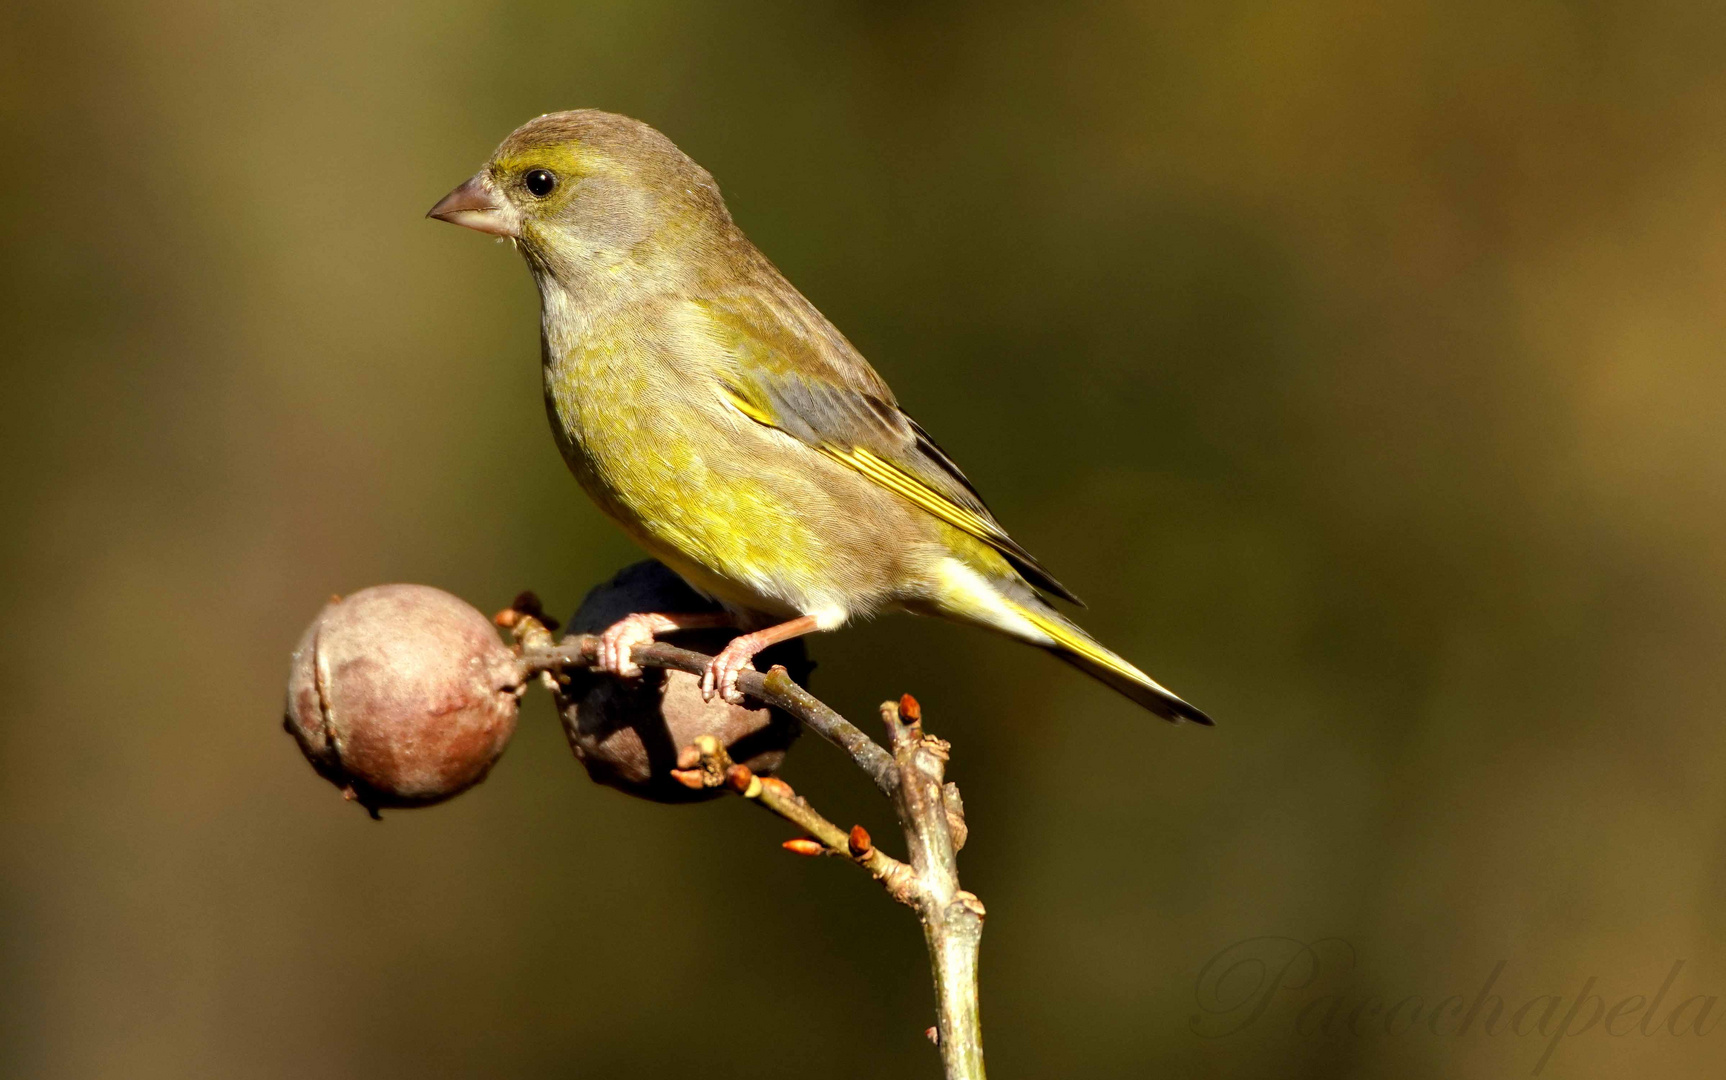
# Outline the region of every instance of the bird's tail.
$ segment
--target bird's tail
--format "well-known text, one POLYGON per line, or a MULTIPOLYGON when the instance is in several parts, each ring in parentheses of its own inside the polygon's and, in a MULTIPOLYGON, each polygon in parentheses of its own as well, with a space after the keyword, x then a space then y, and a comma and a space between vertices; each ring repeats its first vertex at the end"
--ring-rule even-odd
POLYGON ((1201 711, 1166 689, 1130 663, 1101 645, 1074 624, 1052 611, 1036 609, 1026 604, 1012 603, 1017 613, 1054 642, 1044 646, 1050 653, 1100 681, 1159 716, 1172 722, 1188 720, 1210 727, 1214 722, 1201 711))

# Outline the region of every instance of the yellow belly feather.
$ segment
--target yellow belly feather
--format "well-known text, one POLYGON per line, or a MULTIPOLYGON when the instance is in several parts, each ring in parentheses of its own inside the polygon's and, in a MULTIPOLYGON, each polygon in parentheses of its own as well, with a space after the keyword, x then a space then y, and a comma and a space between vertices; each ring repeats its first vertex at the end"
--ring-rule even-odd
POLYGON ((545 371, 548 412, 567 463, 585 490, 631 537, 702 590, 733 607, 787 617, 844 601, 832 592, 838 569, 820 537, 803 525, 797 498, 810 496, 808 481, 748 441, 759 436, 737 424, 716 392, 704 403, 698 386, 678 385, 653 369, 653 360, 628 356, 628 349, 576 348, 545 371))

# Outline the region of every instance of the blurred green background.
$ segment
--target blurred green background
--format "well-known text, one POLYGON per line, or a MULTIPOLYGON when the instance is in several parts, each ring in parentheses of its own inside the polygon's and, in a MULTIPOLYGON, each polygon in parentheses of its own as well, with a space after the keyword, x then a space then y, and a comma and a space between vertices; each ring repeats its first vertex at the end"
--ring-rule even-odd
MULTIPOLYGON (((1295 992, 1224 1038, 1197 983, 1208 959, 1242 939, 1346 937, 1359 961, 1342 982, 1356 996, 1472 994, 1501 959, 1503 996, 1652 994, 1680 958, 1673 998, 1726 993, 1726 732, 1720 724, 1726 607, 1726 7, 1704 2, 756 4, 481 2, 44 4, 0 10, 0 401, 0 681, 0 1074, 42 1077, 934 1076, 929 983, 915 920, 848 867, 783 855, 784 826, 733 801, 677 809, 637 803, 586 781, 537 691, 515 743, 487 784, 444 807, 371 821, 314 776, 277 725, 289 649, 328 594, 398 579, 440 585, 491 611, 530 585, 561 611, 637 554, 584 499, 554 452, 539 401, 536 294, 512 251, 420 216, 519 123, 549 109, 597 105, 653 122, 715 174, 746 231, 870 357, 1028 547, 1092 604, 1085 625, 1220 720, 1216 730, 1167 727, 1038 653, 967 630, 898 616, 814 641, 816 692, 857 719, 906 690, 951 740, 973 830, 962 874, 988 904, 983 1007, 995 1076, 1505 1077, 1533 1071, 1545 1037, 1297 1033, 1295 992)), ((1543 1076, 1716 1075, 1726 1033, 1611 1037, 1596 1029, 1562 1044, 1543 1076)), ((807 739, 785 774, 833 817, 893 836, 889 813, 835 751, 807 739)))

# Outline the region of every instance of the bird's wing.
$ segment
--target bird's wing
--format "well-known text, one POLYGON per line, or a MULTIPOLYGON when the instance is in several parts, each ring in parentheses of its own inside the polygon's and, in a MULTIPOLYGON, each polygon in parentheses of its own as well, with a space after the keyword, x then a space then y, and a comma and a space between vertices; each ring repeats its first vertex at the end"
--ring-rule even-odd
POLYGON ((730 403, 751 420, 776 428, 904 498, 948 524, 992 546, 1033 585, 1066 600, 1083 604, 1003 530, 959 467, 897 404, 888 386, 859 353, 799 294, 768 301, 756 295, 707 298, 694 303, 705 337, 721 347, 730 362, 721 368, 720 377, 730 403))

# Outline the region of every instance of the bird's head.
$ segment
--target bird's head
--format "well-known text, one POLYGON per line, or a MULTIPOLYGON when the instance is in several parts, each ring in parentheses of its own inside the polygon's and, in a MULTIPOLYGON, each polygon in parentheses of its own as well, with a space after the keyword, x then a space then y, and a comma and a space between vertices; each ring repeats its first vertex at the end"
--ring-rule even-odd
POLYGON ((712 177, 654 128, 629 118, 596 110, 576 110, 543 115, 521 126, 507 138, 479 172, 439 201, 427 216, 515 241, 536 273, 566 280, 595 269, 630 262, 648 266, 699 248, 731 229, 731 220, 712 177))

